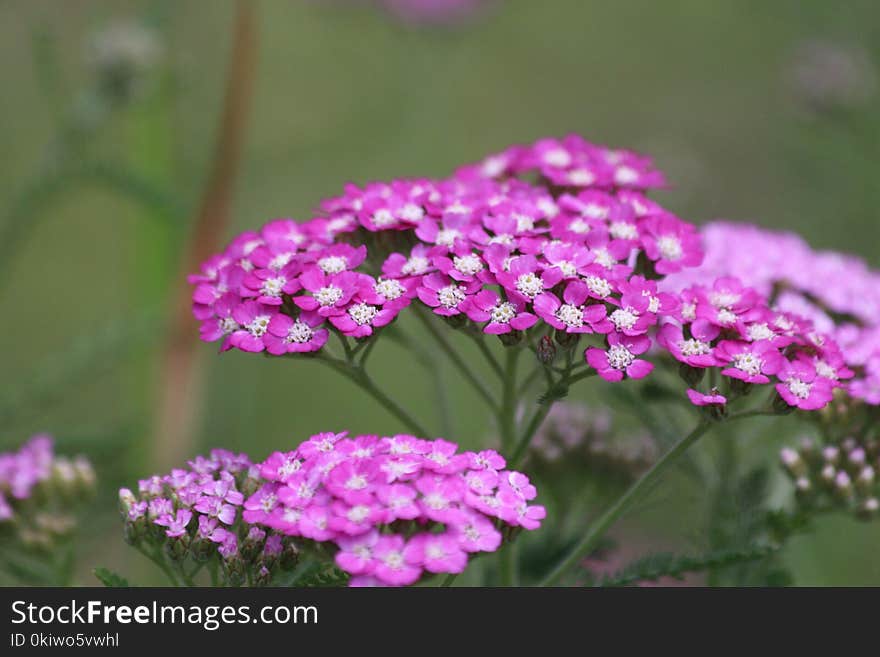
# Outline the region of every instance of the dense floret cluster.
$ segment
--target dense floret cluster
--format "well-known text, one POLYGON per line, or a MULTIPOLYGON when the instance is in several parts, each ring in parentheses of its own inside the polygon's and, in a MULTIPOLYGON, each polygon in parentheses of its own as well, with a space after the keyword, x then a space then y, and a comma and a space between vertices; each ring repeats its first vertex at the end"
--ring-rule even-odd
POLYGON ((413 584, 424 575, 440 573, 455 574, 463 572, 471 555, 497 551, 516 529, 536 530, 546 514, 543 507, 530 503, 538 494, 526 475, 505 469, 505 459, 492 450, 460 453, 456 444, 441 439, 425 440, 406 435, 347 437, 345 433, 316 434, 292 452, 272 454, 260 467, 260 474, 266 483, 244 503, 246 522, 262 525, 285 535, 336 546, 335 563, 352 577, 352 586, 413 584))
MULTIPOLYGON (((788 386, 790 395, 803 398, 803 404, 814 405, 829 395, 829 386, 845 385, 850 395, 872 405, 880 405, 880 273, 870 269, 861 259, 847 254, 814 250, 802 239, 794 234, 776 232, 749 225, 717 222, 707 225, 702 231, 706 256, 703 266, 675 275, 662 283, 666 290, 677 291, 709 278, 731 276, 767 298, 773 313, 755 321, 746 329, 759 339, 760 351, 785 343, 786 327, 797 326, 808 339, 803 343, 812 357, 800 357, 793 366, 782 363, 784 376, 813 384, 809 391, 798 384, 788 386)), ((742 351, 725 348, 724 355, 742 358, 742 351)), ((770 367, 777 370, 777 361, 771 350, 770 367)), ((762 368, 761 373, 752 368, 756 376, 770 373, 762 368)))

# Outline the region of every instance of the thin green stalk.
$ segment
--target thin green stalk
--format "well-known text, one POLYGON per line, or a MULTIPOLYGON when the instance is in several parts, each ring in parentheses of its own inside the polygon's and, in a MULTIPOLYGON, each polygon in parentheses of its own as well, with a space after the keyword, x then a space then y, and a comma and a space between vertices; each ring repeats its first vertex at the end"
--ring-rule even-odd
POLYGON ((499 422, 501 434, 502 450, 506 453, 512 448, 516 438, 515 418, 517 397, 517 367, 520 351, 514 348, 508 348, 506 359, 505 372, 503 383, 502 405, 499 414, 499 422))
POLYGON ((553 586, 570 569, 594 550, 603 536, 616 522, 638 496, 653 485, 682 454, 714 425, 705 421, 701 421, 694 429, 677 443, 640 478, 592 525, 584 536, 569 553, 541 582, 541 586, 553 586))
POLYGON ((164 558, 158 554, 149 552, 142 545, 134 545, 135 549, 145 556, 161 569, 173 586, 181 586, 180 582, 167 564, 164 558))
POLYGON ((540 405, 533 415, 523 435, 511 454, 510 459, 511 467, 516 468, 524 457, 527 450, 532 440, 554 405, 555 400, 548 400, 540 405))
POLYGON ((482 333, 478 334, 471 333, 470 335, 478 348, 495 374, 497 375, 500 380, 504 380, 504 374, 498 361, 494 355, 486 344, 482 333))
POLYGON ((487 387, 477 375, 473 373, 463 359, 427 315, 421 308, 417 308, 415 313, 442 350, 446 353, 450 360, 484 400, 494 413, 498 412, 498 405, 487 387))
POLYGON ((429 432, 390 397, 384 392, 360 366, 336 359, 324 356, 318 356, 317 360, 326 364, 339 373, 347 377, 368 393, 387 410, 399 420, 411 431, 419 436, 430 436, 429 432))
POLYGON ((442 587, 451 587, 458 575, 455 573, 448 574, 441 582, 440 585, 442 587))

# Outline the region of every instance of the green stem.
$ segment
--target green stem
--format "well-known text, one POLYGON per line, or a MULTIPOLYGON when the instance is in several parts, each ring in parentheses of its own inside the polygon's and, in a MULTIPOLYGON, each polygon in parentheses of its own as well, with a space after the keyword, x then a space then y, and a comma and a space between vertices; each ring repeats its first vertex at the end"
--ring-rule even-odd
POLYGON ((502 405, 499 414, 499 422, 501 434, 502 450, 506 453, 513 447, 516 437, 515 419, 517 396, 517 366, 519 358, 519 350, 512 347, 508 349, 506 358, 505 373, 503 381, 502 405))
POLYGON ((542 587, 555 585, 566 572, 594 550, 603 536, 616 522, 638 496, 653 485, 677 459, 713 425, 702 420, 690 433, 679 441, 620 497, 589 529, 585 535, 541 583, 542 587))
POLYGON ((173 586, 181 586, 179 581, 162 556, 154 552, 150 552, 140 545, 136 545, 135 548, 161 569, 173 586))
POLYGON ((470 333, 471 337, 493 371, 497 375, 500 380, 504 380, 504 373, 497 359, 486 344, 482 333, 478 334, 470 333))
POLYGON ((548 400, 540 405, 533 415, 523 435, 510 456, 510 467, 514 468, 518 467, 526 452, 532 440, 554 405, 555 400, 548 400))
POLYGON ((515 548, 515 544, 511 542, 507 542, 502 548, 499 553, 499 561, 501 585, 507 587, 513 587, 518 586, 518 578, 515 548))
POLYGON ((441 587, 451 587, 458 575, 455 573, 451 573, 444 578, 440 584, 441 587))
POLYGON ((430 435, 420 423, 413 418, 400 406, 384 392, 360 366, 324 356, 318 356, 317 360, 326 364, 339 373, 347 377, 369 394, 387 410, 405 425, 410 431, 419 436, 426 437, 430 435))
POLYGON ((469 382, 483 399, 494 413, 498 411, 498 405, 486 386, 482 381, 468 366, 452 345, 448 341, 444 335, 438 331, 434 323, 421 308, 417 308, 415 314, 420 320, 434 339, 456 367, 469 382))

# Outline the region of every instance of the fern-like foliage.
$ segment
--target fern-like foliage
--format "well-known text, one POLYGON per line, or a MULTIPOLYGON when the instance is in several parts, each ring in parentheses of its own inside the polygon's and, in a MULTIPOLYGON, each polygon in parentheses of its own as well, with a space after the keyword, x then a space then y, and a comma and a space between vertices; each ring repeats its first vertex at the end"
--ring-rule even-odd
POLYGON ((671 553, 658 553, 645 556, 629 564, 619 571, 589 583, 594 586, 605 587, 615 587, 628 586, 639 582, 654 581, 664 577, 680 579, 690 573, 703 572, 710 569, 725 567, 763 559, 772 554, 777 548, 767 545, 755 545, 740 549, 731 549, 714 551, 699 555, 678 555, 671 553))

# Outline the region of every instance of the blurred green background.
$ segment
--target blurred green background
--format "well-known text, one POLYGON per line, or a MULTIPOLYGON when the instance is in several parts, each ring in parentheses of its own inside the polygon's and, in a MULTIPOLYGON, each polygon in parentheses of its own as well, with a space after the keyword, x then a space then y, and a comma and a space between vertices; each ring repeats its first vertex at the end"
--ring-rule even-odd
MULTIPOLYGON (((876 71, 880 49, 880 4, 866 1, 683 1, 505 0, 465 24, 440 28, 404 24, 366 2, 264 1, 252 6, 256 22, 253 91, 230 215, 220 241, 281 215, 307 219, 321 198, 341 190, 342 183, 398 176, 438 175, 511 143, 577 131, 593 141, 650 152, 675 186, 656 198, 696 224, 721 216, 799 231, 816 247, 853 251, 878 266, 880 142, 876 71)), ((176 270, 213 163, 236 15, 233 0, 0 0, 0 119, 0 302, 4 318, 0 404, 0 447, 11 448, 36 431, 52 432, 62 452, 84 451, 94 460, 103 484, 83 531, 79 582, 92 583, 90 568, 105 564, 147 583, 156 575, 122 544, 114 490, 152 472, 164 320, 184 280, 176 270), (149 44, 135 43, 142 68, 117 72, 96 66, 96 51, 109 32, 121 40, 142 38, 145 29, 149 44)), ((260 458, 272 449, 288 448, 315 431, 334 429, 386 433, 402 427, 355 387, 311 363, 269 360, 234 352, 218 358, 215 345, 198 344, 195 321, 190 333, 204 371, 203 399, 186 400, 200 411, 184 449, 191 455, 219 444, 260 458)), ((783 555, 799 584, 880 584, 879 529, 843 518, 822 520, 815 533, 797 538, 783 555)), ((660 544, 698 545, 707 511, 700 491, 684 483, 666 488, 630 515, 618 536, 631 535, 660 544)), ((436 394, 418 367, 397 346, 382 343, 373 359, 377 379, 439 432, 436 394)), ((444 368, 458 441, 475 446, 491 431, 488 418, 468 391, 444 368)), ((737 432, 748 460, 773 462, 783 436, 772 424, 758 422, 737 432)), ((713 459, 712 444, 700 447, 713 459)))

